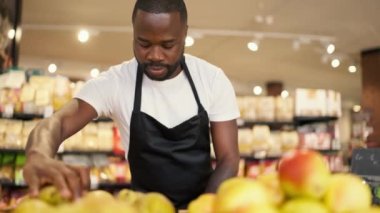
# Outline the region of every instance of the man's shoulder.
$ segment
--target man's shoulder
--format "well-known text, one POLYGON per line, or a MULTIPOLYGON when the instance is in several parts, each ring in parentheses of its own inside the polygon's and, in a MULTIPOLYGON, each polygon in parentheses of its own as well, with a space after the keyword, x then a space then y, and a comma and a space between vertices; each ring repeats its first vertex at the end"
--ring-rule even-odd
POLYGON ((222 71, 221 68, 209 62, 204 59, 188 54, 185 54, 185 59, 186 63, 189 67, 189 69, 192 68, 204 72, 202 73, 206 72, 214 74, 222 71))

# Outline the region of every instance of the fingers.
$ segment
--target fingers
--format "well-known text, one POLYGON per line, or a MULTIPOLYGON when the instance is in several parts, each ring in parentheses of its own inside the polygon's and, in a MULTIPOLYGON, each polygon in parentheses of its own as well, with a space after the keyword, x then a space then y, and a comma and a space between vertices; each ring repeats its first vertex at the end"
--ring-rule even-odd
POLYGON ((30 167, 25 167, 23 171, 23 175, 26 182, 29 186, 29 192, 31 197, 37 197, 39 193, 39 179, 37 175, 34 171, 31 171, 30 167))
POLYGON ((68 186, 71 192, 72 198, 75 200, 79 198, 82 194, 83 189, 79 172, 78 172, 70 167, 67 166, 62 168, 62 172, 64 175, 68 186))
POLYGON ((71 199, 72 197, 71 187, 69 188, 67 181, 66 183, 66 178, 64 172, 62 171, 64 167, 61 166, 61 167, 52 168, 48 169, 48 174, 53 183, 57 188, 60 192, 61 196, 66 199, 71 199))
POLYGON ((90 188, 90 173, 88 168, 84 167, 75 167, 71 166, 71 168, 75 170, 79 175, 82 186, 83 191, 85 191, 90 188))

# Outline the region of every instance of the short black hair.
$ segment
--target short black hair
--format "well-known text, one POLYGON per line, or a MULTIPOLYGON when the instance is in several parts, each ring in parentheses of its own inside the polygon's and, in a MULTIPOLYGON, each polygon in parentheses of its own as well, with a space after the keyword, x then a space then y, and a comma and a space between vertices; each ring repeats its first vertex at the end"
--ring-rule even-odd
POLYGON ((132 23, 134 23, 137 12, 137 10, 142 10, 146 12, 153 13, 162 13, 179 12, 180 14, 181 22, 187 24, 187 11, 186 6, 184 2, 184 0, 136 0, 136 2, 133 10, 132 19, 132 23))

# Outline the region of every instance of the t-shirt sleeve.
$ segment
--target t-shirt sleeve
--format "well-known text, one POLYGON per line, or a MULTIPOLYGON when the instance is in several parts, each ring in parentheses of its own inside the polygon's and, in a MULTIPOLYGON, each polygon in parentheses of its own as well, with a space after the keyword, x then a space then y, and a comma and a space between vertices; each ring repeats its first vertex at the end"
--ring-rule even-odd
POLYGON ((96 111, 99 117, 104 116, 109 118, 112 114, 112 105, 113 99, 115 92, 115 83, 111 73, 108 71, 103 73, 98 77, 87 81, 84 85, 74 97, 75 98, 82 100, 91 105, 96 111))
POLYGON ((236 99, 235 91, 230 81, 221 69, 216 75, 212 86, 211 103, 210 105, 209 116, 210 121, 215 121, 213 122, 222 121, 226 121, 238 118, 240 117, 240 114, 236 99))

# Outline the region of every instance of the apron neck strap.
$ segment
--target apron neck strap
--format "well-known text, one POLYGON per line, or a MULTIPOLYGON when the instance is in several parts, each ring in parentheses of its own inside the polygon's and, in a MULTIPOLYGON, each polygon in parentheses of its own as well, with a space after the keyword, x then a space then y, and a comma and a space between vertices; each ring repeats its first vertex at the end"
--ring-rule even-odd
MULTIPOLYGON (((141 101, 142 87, 143 73, 144 73, 143 69, 139 63, 138 65, 136 79, 135 91, 134 104, 134 110, 139 110, 140 112, 141 106, 141 101)), ((185 62, 185 58, 183 55, 180 61, 180 64, 185 73, 185 74, 188 79, 193 93, 197 103, 198 107, 198 112, 200 112, 204 110, 199 98, 199 97, 187 66, 185 62)))

